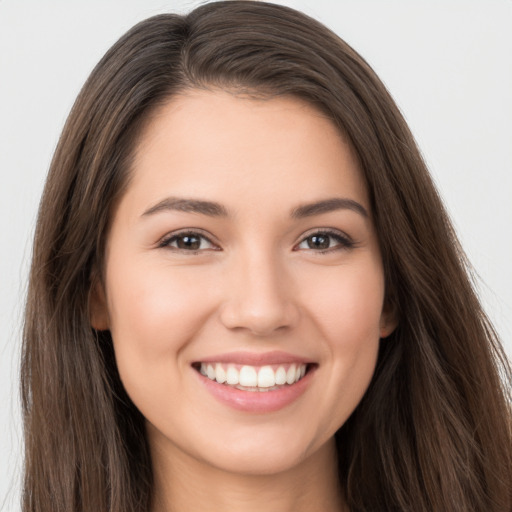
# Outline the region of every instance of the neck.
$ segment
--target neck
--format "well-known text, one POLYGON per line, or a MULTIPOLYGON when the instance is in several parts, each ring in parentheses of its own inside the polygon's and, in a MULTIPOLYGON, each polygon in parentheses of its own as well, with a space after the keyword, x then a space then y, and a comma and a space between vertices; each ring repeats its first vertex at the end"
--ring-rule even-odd
POLYGON ((341 512, 345 510, 337 475, 337 464, 334 438, 298 466, 277 473, 258 475, 233 473, 214 467, 173 449, 172 459, 163 450, 152 447, 154 478, 154 503, 152 512, 187 512, 193 510, 204 512, 251 512, 264 510, 268 512, 309 512, 313 510, 321 510, 325 512, 341 512))

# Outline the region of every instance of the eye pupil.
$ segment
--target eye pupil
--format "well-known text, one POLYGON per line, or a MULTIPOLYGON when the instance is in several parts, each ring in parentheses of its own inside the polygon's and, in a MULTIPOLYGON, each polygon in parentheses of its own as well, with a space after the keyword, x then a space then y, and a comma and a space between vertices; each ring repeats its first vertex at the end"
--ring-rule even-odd
POLYGON ((196 236, 192 235, 183 235, 178 237, 176 241, 178 248, 182 249, 197 250, 200 248, 201 242, 200 238, 196 236))
POLYGON ((312 249, 328 249, 330 245, 330 238, 328 235, 316 234, 318 235, 313 235, 307 238, 308 247, 312 249))

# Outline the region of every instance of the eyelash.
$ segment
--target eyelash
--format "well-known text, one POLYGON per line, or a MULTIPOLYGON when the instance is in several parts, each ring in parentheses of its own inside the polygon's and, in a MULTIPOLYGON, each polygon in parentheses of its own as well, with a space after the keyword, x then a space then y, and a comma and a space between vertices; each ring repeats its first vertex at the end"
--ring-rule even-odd
POLYGON ((220 250, 216 244, 211 241, 209 237, 202 233, 198 230, 189 230, 176 233, 173 233, 168 236, 164 237, 158 245, 159 248, 169 248, 178 252, 193 254, 197 254, 205 250, 220 250), (202 241, 206 241, 214 248, 204 249, 199 248, 197 249, 188 249, 177 247, 170 246, 172 243, 184 238, 188 236, 191 238, 195 238, 199 239, 201 246, 202 241))
MULTIPOLYGON (((309 250, 321 254, 343 250, 347 250, 353 248, 356 244, 351 238, 339 231, 327 229, 321 229, 309 233, 292 249, 295 251, 300 250, 309 250), (315 236, 318 237, 329 237, 331 241, 329 241, 329 247, 322 249, 305 248, 301 249, 300 245, 307 242, 307 240, 315 236), (330 247, 333 238, 336 243, 334 246, 330 247)), ((204 234, 197 230, 182 231, 184 232, 173 233, 161 240, 158 245, 159 248, 169 248, 175 251, 194 255, 207 250, 213 250, 217 251, 221 249, 204 234), (199 248, 193 249, 189 249, 172 246, 171 244, 188 236, 199 240, 199 248), (201 249, 201 245, 204 240, 214 248, 201 249)))
POLYGON ((338 243, 332 247, 330 246, 325 249, 319 249, 317 250, 310 248, 309 249, 316 253, 323 254, 342 250, 346 250, 354 248, 356 244, 349 236, 337 230, 327 229, 321 229, 308 233, 294 248, 294 250, 302 250, 298 247, 312 237, 328 237, 335 240, 338 243))

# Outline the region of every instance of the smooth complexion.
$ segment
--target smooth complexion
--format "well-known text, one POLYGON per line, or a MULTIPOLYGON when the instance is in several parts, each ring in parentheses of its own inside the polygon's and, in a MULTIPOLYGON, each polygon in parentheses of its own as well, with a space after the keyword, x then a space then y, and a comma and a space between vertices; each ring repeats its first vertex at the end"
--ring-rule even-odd
POLYGON ((92 326, 111 330, 120 375, 127 392, 146 419, 155 475, 155 510, 276 511, 340 510, 343 501, 337 486, 334 434, 358 405, 373 375, 380 338, 387 336, 395 325, 384 309, 384 275, 367 193, 354 153, 330 120, 305 103, 295 98, 253 99, 223 92, 193 90, 174 98, 151 119, 138 144, 130 183, 115 212, 108 240, 103 285, 98 285, 92 305, 92 326), (273 363, 273 368, 298 360, 307 362, 308 373, 297 383, 264 392, 234 389, 209 379, 198 371, 201 362, 262 366, 273 363), (294 395, 279 402, 281 398, 295 386, 302 386, 294 395))

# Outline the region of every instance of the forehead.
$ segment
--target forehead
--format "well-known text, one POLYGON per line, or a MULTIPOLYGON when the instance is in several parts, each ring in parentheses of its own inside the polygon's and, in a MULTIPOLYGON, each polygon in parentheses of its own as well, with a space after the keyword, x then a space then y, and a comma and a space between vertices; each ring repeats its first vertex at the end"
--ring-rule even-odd
POLYGON ((166 194, 187 196, 217 200, 237 208, 249 205, 276 207, 280 204, 313 201, 337 194, 352 196, 368 208, 366 189, 353 149, 332 121, 305 101, 292 97, 281 97, 265 99, 234 95, 223 91, 201 91, 193 90, 176 96, 156 111, 146 125, 136 149, 128 195, 137 196, 142 208, 166 194))

